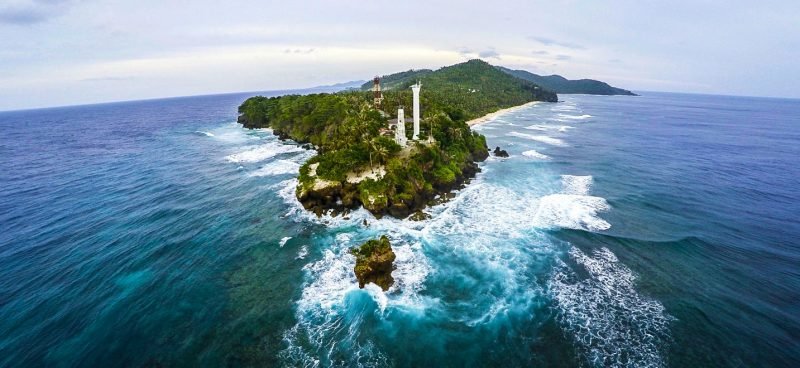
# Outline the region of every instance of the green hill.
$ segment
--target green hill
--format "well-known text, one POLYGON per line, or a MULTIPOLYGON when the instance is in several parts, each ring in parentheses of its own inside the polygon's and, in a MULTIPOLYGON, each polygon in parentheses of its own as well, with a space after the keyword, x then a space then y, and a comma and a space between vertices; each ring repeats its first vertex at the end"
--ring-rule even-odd
MULTIPOLYGON (((423 114, 426 108, 445 111, 455 120, 468 120, 482 116, 500 109, 519 105, 532 101, 558 102, 557 95, 529 81, 514 77, 481 60, 476 59, 435 70, 408 71, 389 75, 382 77, 382 89, 386 80, 390 82, 384 93, 384 110, 393 115, 398 106, 411 106, 412 95, 409 87, 418 80, 422 83, 421 98, 423 114)), ((371 89, 366 83, 362 88, 371 89)))
POLYGON ((613 87, 603 82, 591 79, 569 80, 559 75, 542 76, 523 70, 513 70, 508 68, 497 66, 498 69, 510 75, 532 82, 541 86, 546 89, 563 94, 582 94, 605 95, 625 95, 636 96, 636 94, 624 89, 613 87))

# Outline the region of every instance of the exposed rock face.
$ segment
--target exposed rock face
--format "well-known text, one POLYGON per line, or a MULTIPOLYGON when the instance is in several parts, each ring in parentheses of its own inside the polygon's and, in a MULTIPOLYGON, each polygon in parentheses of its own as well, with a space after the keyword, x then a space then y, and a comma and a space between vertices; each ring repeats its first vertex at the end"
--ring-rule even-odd
POLYGON ((408 218, 413 221, 423 221, 431 218, 431 215, 425 212, 421 211, 417 211, 408 218))
POLYGON ((497 157, 509 157, 509 155, 506 150, 501 150, 499 146, 497 146, 493 153, 497 157))
MULTIPOLYGON (((451 191, 462 188, 481 170, 473 160, 464 163, 460 175, 456 176, 454 181, 450 183, 436 183, 426 188, 423 183, 417 183, 414 194, 409 198, 399 198, 386 195, 391 193, 377 193, 365 196, 359 189, 358 185, 347 181, 339 182, 334 182, 316 178, 313 185, 305 188, 299 186, 296 192, 297 197, 305 209, 314 212, 318 217, 327 212, 332 215, 349 212, 362 206, 369 211, 377 218, 381 218, 386 215, 397 218, 405 218, 429 206, 441 203, 435 199, 438 194, 442 198, 452 198, 451 191)), ((316 164, 312 164, 311 169, 311 176, 316 176, 316 164)), ((474 161, 482 161, 485 157, 473 157, 474 161)), ((488 157, 488 150, 484 152, 488 157)))
POLYGON ((384 235, 379 239, 370 240, 358 247, 352 248, 351 252, 356 258, 356 263, 354 271, 359 283, 359 287, 362 288, 368 283, 372 282, 379 286, 385 291, 395 282, 391 274, 394 267, 393 262, 396 257, 392 249, 388 238, 384 235))

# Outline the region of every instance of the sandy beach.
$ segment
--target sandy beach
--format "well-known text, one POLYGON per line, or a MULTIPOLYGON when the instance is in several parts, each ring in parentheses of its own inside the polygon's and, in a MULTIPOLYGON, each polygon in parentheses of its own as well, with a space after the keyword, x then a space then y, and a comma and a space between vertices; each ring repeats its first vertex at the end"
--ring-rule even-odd
POLYGON ((467 121, 468 126, 472 127, 473 126, 485 123, 491 121, 500 116, 507 113, 519 110, 520 109, 540 103, 542 101, 533 101, 528 103, 504 109, 499 110, 485 115, 479 118, 467 121))

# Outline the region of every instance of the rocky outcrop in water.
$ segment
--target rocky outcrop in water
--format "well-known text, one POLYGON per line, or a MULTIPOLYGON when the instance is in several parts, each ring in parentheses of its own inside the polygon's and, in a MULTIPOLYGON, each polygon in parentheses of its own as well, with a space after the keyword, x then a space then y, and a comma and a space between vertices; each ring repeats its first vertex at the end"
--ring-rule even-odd
POLYGON ((354 270, 360 288, 364 288, 367 283, 374 283, 379 286, 385 291, 395 282, 391 274, 394 267, 393 263, 396 257, 391 247, 389 240, 385 235, 378 239, 374 239, 370 240, 358 247, 352 248, 351 252, 356 258, 356 264, 354 270))
POLYGON ((506 150, 501 150, 499 146, 497 146, 493 153, 497 157, 501 157, 505 158, 509 157, 509 155, 506 150))

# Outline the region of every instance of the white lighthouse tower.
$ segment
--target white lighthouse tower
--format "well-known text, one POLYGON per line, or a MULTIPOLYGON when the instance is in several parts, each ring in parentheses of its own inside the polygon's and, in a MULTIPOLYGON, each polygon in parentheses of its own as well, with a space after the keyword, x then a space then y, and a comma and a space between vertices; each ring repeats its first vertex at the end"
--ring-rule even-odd
POLYGON ((395 139, 396 143, 403 147, 407 146, 407 139, 405 131, 405 127, 404 112, 403 108, 399 108, 397 115, 397 123, 395 133, 395 139))
POLYGON ((413 140, 418 140, 420 131, 420 107, 419 96, 421 85, 419 81, 411 87, 413 94, 413 140))

